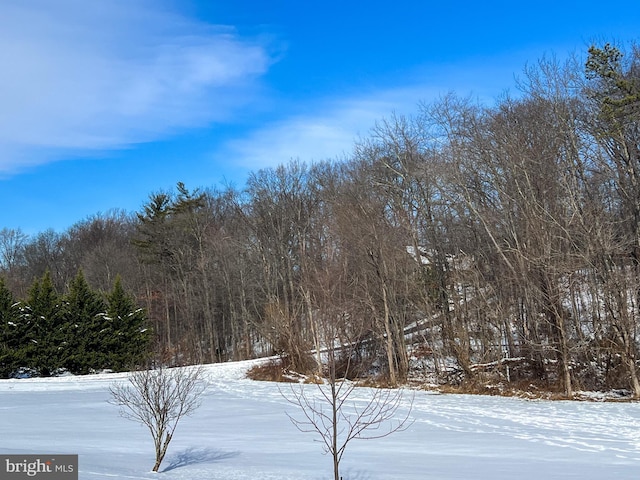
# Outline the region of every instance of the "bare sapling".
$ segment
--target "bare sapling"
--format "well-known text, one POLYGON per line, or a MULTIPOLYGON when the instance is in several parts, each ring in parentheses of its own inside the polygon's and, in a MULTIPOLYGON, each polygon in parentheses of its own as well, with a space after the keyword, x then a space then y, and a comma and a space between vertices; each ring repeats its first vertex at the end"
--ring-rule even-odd
POLYGON ((127 383, 115 383, 110 388, 111 398, 109 402, 120 407, 120 415, 124 418, 140 423, 148 428, 154 441, 155 451, 155 462, 152 471, 157 473, 165 456, 179 421, 185 416, 191 415, 201 404, 201 397, 207 386, 202 367, 163 368, 135 371, 130 374, 127 383))
POLYGON ((348 360, 344 375, 339 378, 336 372, 336 347, 331 347, 327 352, 327 369, 328 375, 325 382, 313 387, 309 385, 292 385, 288 393, 281 392, 289 402, 299 408, 301 414, 297 416, 287 413, 293 424, 302 432, 312 432, 319 436, 325 453, 330 453, 333 461, 334 480, 341 480, 339 470, 340 464, 348 444, 354 439, 367 440, 383 438, 396 432, 406 430, 411 424, 410 417, 414 395, 407 395, 405 389, 369 388, 358 387, 356 383, 346 379, 350 364, 348 360))

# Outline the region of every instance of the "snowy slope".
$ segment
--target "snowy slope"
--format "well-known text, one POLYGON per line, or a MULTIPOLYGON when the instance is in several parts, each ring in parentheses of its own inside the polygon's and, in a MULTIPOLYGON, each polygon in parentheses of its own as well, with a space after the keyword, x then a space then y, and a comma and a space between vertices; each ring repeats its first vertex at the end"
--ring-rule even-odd
MULTIPOLYGON (((120 374, 46 379, 0 380, 0 453, 59 453, 79 454, 81 480, 127 479, 254 480, 313 480, 332 479, 331 458, 322 455, 321 446, 311 434, 298 432, 285 415, 285 410, 295 415, 295 408, 283 399, 275 383, 249 381, 243 378, 250 361, 207 366, 212 382, 201 408, 180 424, 159 475, 150 473, 154 458, 151 438, 143 427, 119 417, 117 408, 107 403, 109 385, 126 377, 120 374)), ((636 479, 640 473, 640 404, 531 401, 509 398, 451 395, 416 392, 412 416, 415 421, 409 429, 383 439, 350 443, 341 467, 345 480, 478 479, 636 479)), ((366 398, 367 389, 357 391, 356 397, 366 398)), ((312 395, 317 387, 308 385, 312 395)))

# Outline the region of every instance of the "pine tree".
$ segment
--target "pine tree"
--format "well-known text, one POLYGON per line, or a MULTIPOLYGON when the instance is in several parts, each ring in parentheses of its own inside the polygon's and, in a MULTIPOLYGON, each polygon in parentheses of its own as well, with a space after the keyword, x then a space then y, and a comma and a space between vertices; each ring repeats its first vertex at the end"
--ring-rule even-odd
POLYGON ((20 345, 23 338, 19 329, 19 309, 11 291, 6 286, 3 278, 0 278, 0 375, 3 377, 8 377, 20 366, 21 358, 20 345))
POLYGON ((47 272, 42 280, 35 280, 29 291, 29 297, 26 303, 16 302, 8 290, 3 286, 2 301, 4 314, 6 318, 3 322, 3 339, 2 343, 4 348, 2 375, 11 376, 18 374, 20 370, 26 370, 28 374, 49 375, 56 366, 51 354, 51 324, 57 312, 57 297, 50 278, 47 272))
POLYGON ((62 367, 62 363, 67 347, 67 341, 63 327, 63 319, 61 313, 61 298, 55 288, 48 269, 40 280, 35 280, 29 291, 22 314, 23 320, 33 326, 34 336, 32 340, 32 345, 27 347, 29 367, 36 369, 40 375, 47 376, 52 374, 58 369, 62 367))
POLYGON ((143 309, 137 307, 132 296, 127 294, 122 284, 121 277, 117 276, 112 290, 107 297, 108 305, 106 319, 110 325, 108 333, 103 336, 104 345, 109 353, 109 363, 111 370, 122 371, 139 365, 147 359, 149 354, 150 332, 147 327, 146 315, 143 309))
POLYGON ((63 315, 64 319, 64 332, 66 339, 66 354, 62 363, 64 368, 75 374, 85 374, 95 370, 108 368, 108 352, 103 338, 109 329, 109 325, 106 316, 106 306, 101 295, 90 288, 81 270, 79 270, 76 276, 69 286, 68 292, 64 297, 63 315))

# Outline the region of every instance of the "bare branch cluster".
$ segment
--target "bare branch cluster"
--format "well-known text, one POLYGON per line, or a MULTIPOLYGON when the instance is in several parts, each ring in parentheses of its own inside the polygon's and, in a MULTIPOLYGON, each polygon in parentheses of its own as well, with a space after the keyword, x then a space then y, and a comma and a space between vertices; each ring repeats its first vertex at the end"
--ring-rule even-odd
POLYGON ((330 454, 333 460, 335 480, 339 480, 339 466, 348 445, 354 439, 365 440, 379 439, 400 431, 406 430, 411 424, 410 417, 413 401, 413 395, 408 395, 405 390, 397 389, 358 388, 354 382, 340 381, 327 384, 318 385, 316 395, 308 390, 316 387, 298 385, 290 387, 290 394, 284 397, 302 412, 302 418, 286 413, 299 431, 315 433, 320 437, 324 452, 330 454), (360 400, 353 398, 356 387, 368 397, 360 400), (406 412, 400 413, 401 407, 406 408, 406 412))
POLYGON ((186 367, 181 368, 146 370, 137 371, 130 374, 127 383, 116 383, 110 387, 111 397, 111 403, 120 407, 120 413, 122 417, 140 423, 148 428, 154 441, 156 456, 156 461, 152 471, 158 471, 180 419, 193 413, 201 405, 201 398, 207 386, 202 367, 186 367))
MULTIPOLYGON (((411 424, 410 415, 413 404, 413 394, 403 389, 370 388, 358 387, 358 383, 336 376, 336 346, 328 348, 327 354, 328 362, 327 368, 328 374, 327 380, 314 386, 308 385, 292 385, 287 393, 281 392, 285 399, 299 409, 300 416, 287 413, 292 423, 302 432, 311 432, 320 437, 324 453, 331 455, 333 462, 334 480, 340 480, 339 467, 346 449, 352 440, 366 440, 379 439, 408 428, 411 424)), ((323 332, 331 339, 336 330, 334 325, 323 332)), ((351 358, 352 346, 343 346, 347 351, 347 356, 351 358)), ((350 362, 347 360, 346 374, 348 375, 350 362)))

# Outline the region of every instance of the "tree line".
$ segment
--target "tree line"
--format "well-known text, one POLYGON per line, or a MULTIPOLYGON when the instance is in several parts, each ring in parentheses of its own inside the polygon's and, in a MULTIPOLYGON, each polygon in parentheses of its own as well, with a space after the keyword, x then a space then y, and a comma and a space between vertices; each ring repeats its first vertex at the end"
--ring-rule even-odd
POLYGON ((306 164, 296 161, 251 173, 243 189, 190 189, 180 182, 174 191, 155 192, 137 213, 115 211, 85 219, 61 234, 49 231, 30 237, 10 228, 0 231, 0 271, 9 290, 24 297, 31 281, 48 270, 54 287, 63 290, 80 268, 93 288, 106 292, 118 274, 148 315, 156 356, 165 363, 180 364, 243 359, 280 352, 295 370, 315 370, 323 346, 348 344, 362 370, 382 373, 391 384, 405 381, 418 360, 447 383, 492 377, 511 383, 538 383, 571 395, 576 388, 628 388, 640 397, 637 369, 637 335, 640 276, 640 50, 634 45, 624 49, 608 44, 589 48, 585 61, 543 59, 525 68, 516 95, 501 97, 489 106, 452 94, 419 106, 413 116, 395 116, 379 121, 346 159, 306 164))

